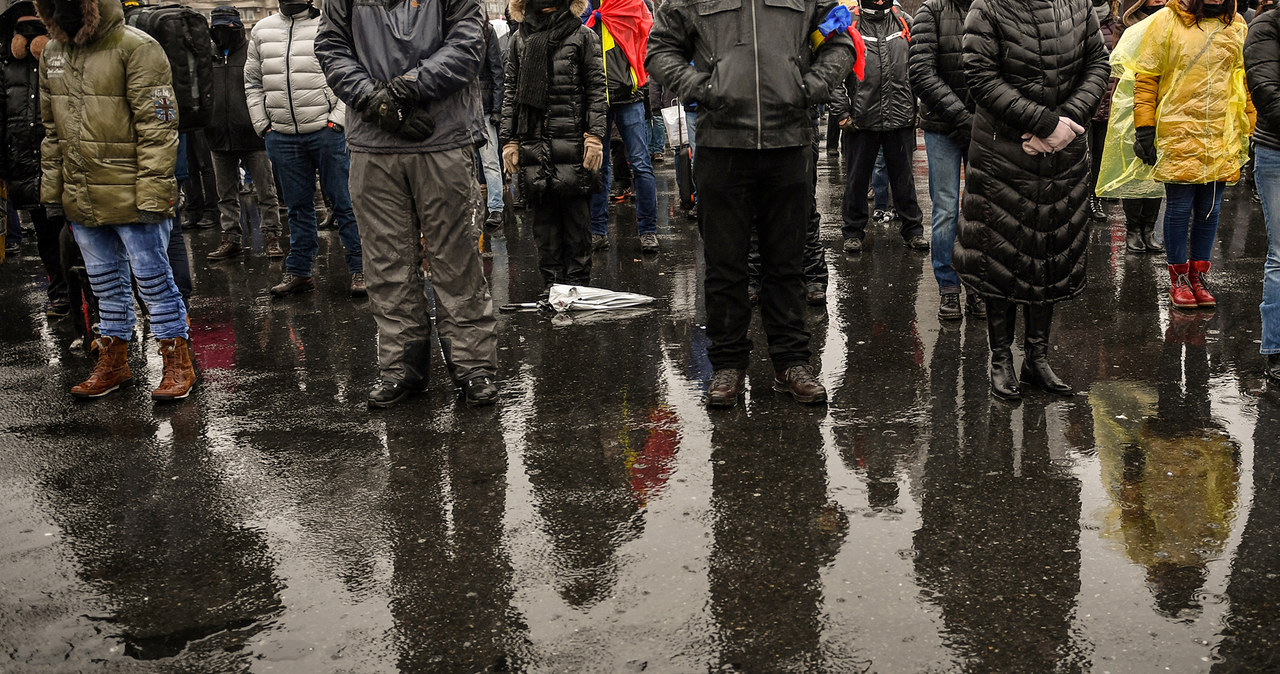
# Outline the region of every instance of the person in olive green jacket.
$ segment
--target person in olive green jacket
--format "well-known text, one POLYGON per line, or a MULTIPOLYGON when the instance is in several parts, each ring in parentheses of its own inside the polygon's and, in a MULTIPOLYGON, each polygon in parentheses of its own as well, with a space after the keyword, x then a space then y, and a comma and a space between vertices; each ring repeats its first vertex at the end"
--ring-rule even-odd
POLYGON ((41 203, 64 212, 85 260, 92 289, 99 302, 101 337, 93 342, 100 358, 90 377, 70 390, 78 398, 98 398, 131 381, 126 351, 136 323, 131 290, 134 279, 149 311, 151 329, 159 341, 164 363, 163 379, 151 396, 157 401, 186 398, 196 380, 190 356, 186 311, 166 253, 177 193, 174 175, 178 140, 177 106, 168 59, 158 43, 140 30, 126 26, 119 0, 36 0, 37 11, 53 37, 40 62, 40 100, 46 135, 42 145, 41 203))

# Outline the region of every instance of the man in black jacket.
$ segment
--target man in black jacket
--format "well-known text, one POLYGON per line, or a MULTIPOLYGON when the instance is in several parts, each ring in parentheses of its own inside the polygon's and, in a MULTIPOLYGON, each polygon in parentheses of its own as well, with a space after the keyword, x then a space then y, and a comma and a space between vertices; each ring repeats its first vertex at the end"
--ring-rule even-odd
POLYGON ((764 272, 760 297, 762 319, 775 372, 774 387, 805 403, 825 403, 827 394, 810 367, 809 335, 804 321, 805 291, 802 263, 809 203, 809 150, 812 128, 809 106, 827 102, 832 88, 848 73, 855 57, 849 34, 829 26, 811 44, 811 37, 836 6, 833 2, 779 2, 760 0, 667 0, 660 8, 650 39, 647 67, 659 81, 685 101, 698 103, 696 179, 701 211, 699 222, 704 247, 708 356, 714 370, 706 399, 710 407, 732 407, 742 389, 751 348, 748 332, 750 313, 747 285, 748 250, 753 226, 759 236, 764 272))
POLYGON ((841 119, 840 125, 846 132, 843 149, 849 166, 843 208, 843 250, 849 254, 862 251, 869 214, 866 196, 878 154, 883 151, 894 205, 900 219, 900 233, 909 248, 927 250, 930 242, 923 236, 922 213, 917 201, 912 163, 915 148, 916 100, 907 74, 911 35, 909 22, 889 0, 866 0, 855 18, 856 27, 866 44, 865 78, 859 80, 850 73, 845 78, 846 98, 841 91, 832 98, 833 113, 841 119))
POLYGON ((245 31, 239 12, 235 7, 223 5, 211 11, 211 35, 215 49, 213 72, 214 95, 210 124, 205 131, 211 149, 216 180, 223 237, 221 245, 207 256, 210 261, 234 258, 242 252, 241 210, 239 197, 240 167, 244 167, 252 180, 257 195, 258 209, 267 257, 275 259, 283 258, 285 254, 280 242, 281 225, 274 179, 263 141, 254 130, 247 104, 243 74, 247 51, 245 31))
POLYGON ((470 209, 465 207, 474 197, 476 175, 475 148, 485 140, 478 78, 484 45, 482 13, 475 0, 441 0, 437 2, 359 3, 326 1, 315 50, 331 88, 353 110, 347 120, 351 161, 350 186, 365 253, 367 288, 378 330, 380 381, 369 394, 369 407, 388 407, 426 388, 432 332, 422 270, 423 246, 429 257, 440 341, 449 355, 450 374, 463 390, 468 405, 490 405, 496 402, 497 339, 493 304, 472 230, 470 209))
MULTIPOLYGON (((912 87, 920 99, 921 109, 919 124, 924 132, 932 213, 931 253, 933 270, 940 290, 939 318, 958 321, 963 315, 960 302, 961 282, 951 263, 959 215, 961 170, 967 156, 973 118, 973 104, 969 99, 963 64, 962 46, 965 16, 969 9, 969 0, 927 0, 916 13, 911 42, 909 68, 912 87)), ((986 319, 985 304, 980 295, 970 292, 967 296, 967 310, 971 318, 986 319)))

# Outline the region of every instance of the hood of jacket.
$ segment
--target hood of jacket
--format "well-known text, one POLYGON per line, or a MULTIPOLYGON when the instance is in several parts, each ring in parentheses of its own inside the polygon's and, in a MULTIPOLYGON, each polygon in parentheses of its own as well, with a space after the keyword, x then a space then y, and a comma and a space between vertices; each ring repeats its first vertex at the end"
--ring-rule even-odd
MULTIPOLYGON (((509 15, 511 19, 519 22, 523 21, 525 16, 526 0, 511 0, 509 8, 509 15)), ((588 0, 570 0, 569 11, 576 16, 581 16, 586 10, 588 6, 588 0)))
POLYGON ((19 18, 26 16, 32 16, 36 15, 35 3, 31 0, 22 0, 12 4, 2 12, 0 12, 0 42, 6 45, 10 42, 14 34, 16 24, 19 18))
POLYGON ((115 27, 124 23, 124 14, 122 4, 116 0, 81 0, 83 23, 82 28, 73 36, 69 36, 53 22, 54 8, 54 0, 35 0, 36 13, 48 28, 50 36, 54 40, 79 47, 82 47, 95 41, 115 27))

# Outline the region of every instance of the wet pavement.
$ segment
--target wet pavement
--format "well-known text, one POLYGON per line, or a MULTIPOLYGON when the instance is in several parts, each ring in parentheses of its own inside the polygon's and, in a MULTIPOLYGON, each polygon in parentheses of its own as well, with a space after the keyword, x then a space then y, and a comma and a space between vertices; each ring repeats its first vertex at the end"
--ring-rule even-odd
MULTIPOLYGON (((822 158, 819 200, 832 277, 827 307, 809 311, 817 363, 832 396, 829 407, 803 407, 773 392, 760 334, 745 405, 709 414, 700 401, 708 377, 696 225, 674 207, 672 164, 659 165, 661 254, 641 258, 630 205, 619 205, 611 248, 595 256, 596 285, 656 295, 658 306, 625 316, 553 320, 530 312, 499 317, 501 401, 495 408, 470 409, 458 401, 437 361, 431 390, 392 410, 370 413, 362 403, 376 375, 374 327, 366 302, 347 299, 342 249, 335 232, 322 233, 315 294, 274 301, 265 291, 280 275, 255 232, 248 258, 208 265, 216 230, 189 235, 194 264, 193 343, 204 377, 200 392, 184 404, 156 408, 146 395, 159 379, 154 344, 131 351, 138 386, 94 403, 77 403, 65 392, 92 367, 66 327, 45 322, 35 246, 0 268, 0 672, 625 672, 1278 671, 1280 662, 1280 396, 1260 375, 1258 306, 1266 238, 1260 211, 1239 189, 1229 192, 1216 252, 1217 311, 1171 312, 1162 257, 1126 254, 1120 221, 1094 228, 1087 293, 1059 310, 1052 362, 1079 393, 1064 399, 1036 393, 1014 406, 988 395, 984 324, 940 322, 928 255, 904 248, 895 224, 871 225, 868 250, 855 258, 839 254, 839 167, 822 158)), ((491 239, 494 304, 531 300, 540 288, 528 226, 512 221, 491 239)), ((928 195, 921 163, 917 191, 928 195)))

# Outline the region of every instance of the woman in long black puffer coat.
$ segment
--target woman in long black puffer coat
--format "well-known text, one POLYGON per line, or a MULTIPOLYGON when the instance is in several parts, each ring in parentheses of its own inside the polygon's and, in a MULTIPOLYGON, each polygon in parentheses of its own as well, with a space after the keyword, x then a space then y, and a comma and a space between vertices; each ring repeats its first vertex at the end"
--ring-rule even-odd
POLYGON ((1022 384, 1035 384, 1054 393, 1069 394, 1072 390, 1053 373, 1047 361, 1053 303, 1072 298, 1084 290, 1091 181, 1087 139, 1082 134, 1107 89, 1110 66, 1090 0, 975 0, 965 22, 964 63, 970 94, 976 105, 963 204, 953 263, 964 284, 987 299, 992 391, 1000 398, 1016 399, 1022 396, 1011 353, 1018 304, 1024 305, 1025 333, 1022 384))

